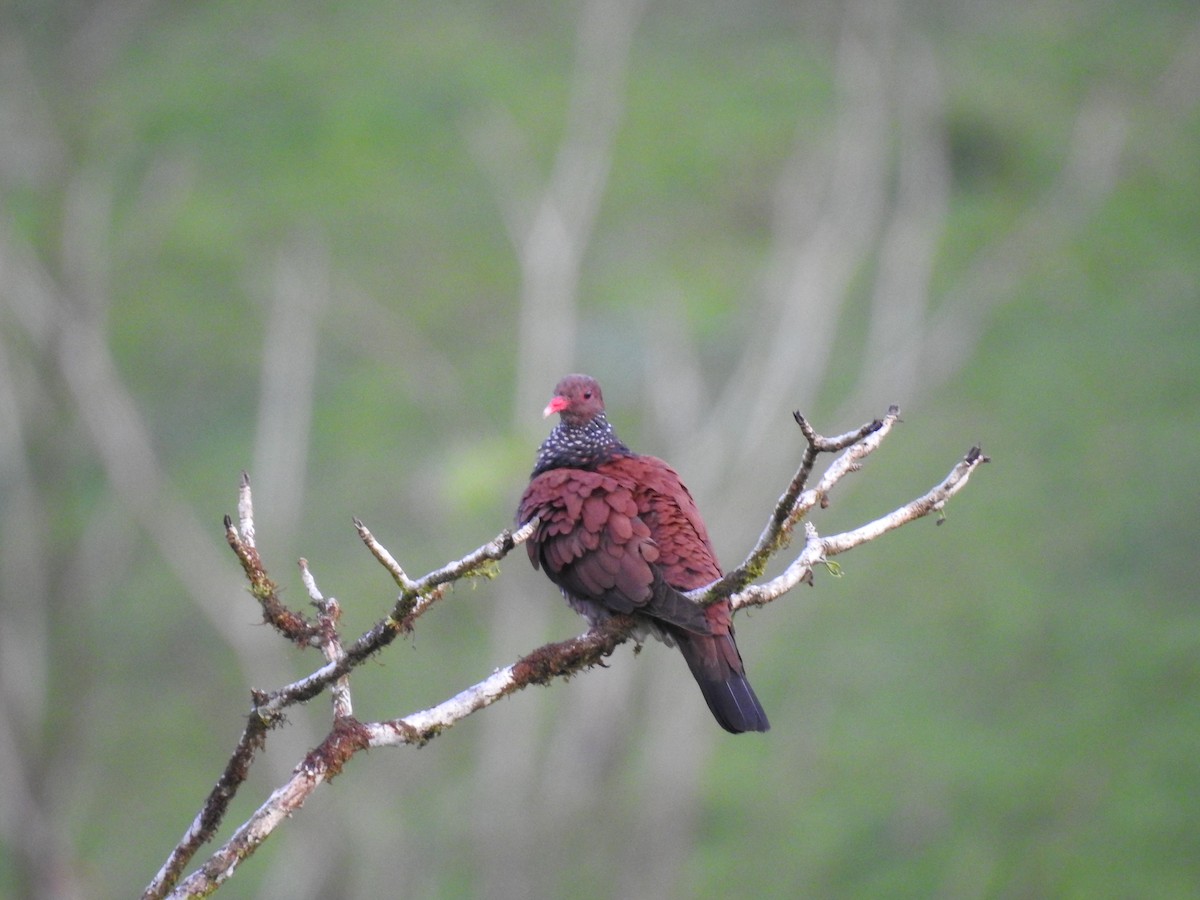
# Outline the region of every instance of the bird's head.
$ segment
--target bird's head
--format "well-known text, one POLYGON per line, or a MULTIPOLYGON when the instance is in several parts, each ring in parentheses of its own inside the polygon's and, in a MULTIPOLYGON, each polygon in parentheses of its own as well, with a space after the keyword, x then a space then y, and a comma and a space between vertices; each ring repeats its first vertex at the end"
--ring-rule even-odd
POLYGON ((603 414, 605 409, 601 389, 597 381, 588 375, 573 374, 563 378, 555 388, 554 396, 544 410, 545 417, 558 413, 563 423, 574 427, 586 425, 599 415, 603 414))

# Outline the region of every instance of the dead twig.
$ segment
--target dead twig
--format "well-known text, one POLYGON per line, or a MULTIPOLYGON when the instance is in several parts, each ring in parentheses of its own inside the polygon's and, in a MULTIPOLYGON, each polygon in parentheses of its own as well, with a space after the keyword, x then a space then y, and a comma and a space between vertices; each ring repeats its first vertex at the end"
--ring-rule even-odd
MULTIPOLYGON (((416 619, 460 579, 497 575, 496 563, 534 532, 536 519, 516 531, 504 530, 482 546, 414 580, 360 520, 353 521, 362 541, 402 590, 389 613, 351 643, 344 644, 339 629, 340 604, 322 594, 306 561, 300 560, 301 577, 317 613, 315 621, 283 605, 256 549, 249 477, 243 474, 239 487, 238 527, 226 516, 226 538, 242 566, 265 620, 293 644, 320 649, 327 662, 304 678, 271 692, 252 691, 253 707, 246 726, 220 778, 196 818, 143 894, 144 899, 205 896, 224 883, 250 854, 322 784, 338 774, 355 753, 368 748, 423 745, 469 715, 528 685, 544 685, 597 665, 631 635, 635 622, 620 616, 575 638, 542 646, 433 707, 389 720, 365 723, 354 719, 349 682, 352 669, 412 628, 416 619), (326 738, 303 758, 292 773, 207 861, 182 882, 179 877, 199 847, 212 838, 271 728, 280 723, 285 708, 316 696, 329 687, 333 702, 333 724, 326 738)), ((781 497, 755 545, 741 565, 714 584, 690 593, 691 598, 706 603, 728 596, 733 609, 766 605, 812 577, 814 567, 908 522, 941 510, 988 458, 977 447, 968 452, 941 482, 923 495, 885 515, 849 531, 822 539, 808 516, 813 510, 827 506, 834 487, 849 473, 859 470, 899 420, 899 408, 892 406, 885 416, 836 437, 822 437, 798 412, 794 415, 807 444, 796 473, 781 497), (770 559, 787 546, 799 521, 805 520, 805 544, 781 575, 754 585, 770 559), (814 486, 808 486, 819 454, 838 453, 814 486)))

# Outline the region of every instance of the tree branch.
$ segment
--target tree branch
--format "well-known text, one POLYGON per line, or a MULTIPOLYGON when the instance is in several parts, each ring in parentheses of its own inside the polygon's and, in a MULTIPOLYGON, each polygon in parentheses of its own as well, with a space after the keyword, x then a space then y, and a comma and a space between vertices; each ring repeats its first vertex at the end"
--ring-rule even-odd
POLYGON ((899 407, 891 406, 886 417, 865 424, 854 430, 833 438, 827 438, 817 434, 798 410, 793 414, 808 443, 795 476, 777 503, 773 513, 753 549, 742 564, 709 587, 690 594, 703 602, 712 602, 735 593, 761 575, 769 558, 786 544, 796 523, 815 505, 827 506, 829 491, 840 478, 857 467, 861 460, 875 449, 899 418, 899 407), (823 452, 838 452, 852 448, 828 470, 817 490, 803 493, 818 455, 823 452))
MULTIPOLYGON (((364 724, 354 718, 349 681, 351 671, 402 633, 413 630, 415 620, 459 579, 498 575, 496 563, 532 534, 536 520, 515 531, 503 530, 494 539, 418 579, 412 579, 359 519, 354 523, 365 546, 402 589, 390 613, 345 647, 338 628, 340 609, 336 599, 323 597, 305 560, 300 560, 301 577, 317 613, 315 621, 282 605, 254 544, 253 508, 249 478, 243 473, 239 491, 238 527, 225 518, 226 538, 241 564, 266 621, 296 646, 319 648, 327 661, 306 677, 269 693, 252 691, 253 706, 245 728, 219 780, 188 830, 143 894, 144 900, 207 895, 221 885, 320 785, 333 778, 360 749, 425 744, 467 716, 524 687, 551 683, 599 664, 631 636, 635 623, 630 617, 617 617, 572 639, 544 645, 443 702, 407 716, 364 724), (330 687, 334 717, 330 733, 293 769, 292 774, 202 866, 181 882, 181 873, 200 846, 213 837, 257 752, 265 746, 267 732, 282 721, 283 709, 316 696, 330 687)), ((804 546, 780 576, 756 585, 768 561, 788 544, 797 522, 829 504, 831 491, 847 474, 858 470, 899 420, 899 408, 892 406, 885 416, 836 437, 820 436, 799 413, 794 414, 807 444, 796 474, 780 498, 759 539, 740 566, 714 584, 688 595, 704 604, 728 596, 734 609, 766 605, 812 577, 813 567, 911 521, 937 511, 964 487, 977 466, 989 459, 976 447, 965 455, 942 482, 923 495, 873 521, 833 537, 821 538, 812 522, 806 521, 804 546), (807 486, 820 453, 838 453, 814 487, 807 486)))
MULTIPOLYGON (((162 897, 178 879, 188 863, 200 846, 212 839, 237 791, 248 776, 254 754, 265 746, 265 734, 270 723, 256 712, 248 717, 246 726, 222 774, 194 820, 143 894, 143 900, 162 897)), ((178 896, 189 896, 185 893, 178 896)))
POLYGON ((847 551, 870 541, 902 525, 943 509, 946 502, 965 486, 970 476, 979 465, 991 461, 978 447, 973 447, 941 483, 922 496, 875 520, 850 531, 826 538, 820 538, 811 522, 806 525, 806 542, 802 551, 781 575, 761 585, 753 585, 730 595, 731 606, 735 611, 747 606, 762 606, 780 597, 802 582, 811 581, 812 568, 833 556, 847 551))

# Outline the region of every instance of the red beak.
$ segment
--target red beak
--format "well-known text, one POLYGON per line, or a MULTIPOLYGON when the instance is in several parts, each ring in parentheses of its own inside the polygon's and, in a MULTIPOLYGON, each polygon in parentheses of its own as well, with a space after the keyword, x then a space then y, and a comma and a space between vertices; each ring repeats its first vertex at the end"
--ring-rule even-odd
POLYGON ((569 406, 569 402, 567 398, 556 394, 545 408, 543 412, 543 417, 549 417, 556 413, 560 413, 569 406))

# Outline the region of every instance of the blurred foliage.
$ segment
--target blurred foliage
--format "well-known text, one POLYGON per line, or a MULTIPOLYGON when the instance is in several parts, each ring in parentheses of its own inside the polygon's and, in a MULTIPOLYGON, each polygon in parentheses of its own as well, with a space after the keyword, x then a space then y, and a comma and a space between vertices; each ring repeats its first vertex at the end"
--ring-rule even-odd
MULTIPOLYGON (((925 490, 975 440, 994 458, 936 529, 926 520, 839 560, 846 573, 740 620, 739 640, 774 727, 767 740, 718 743, 679 896, 1187 897, 1200 885, 1200 611, 1196 606, 1196 468, 1200 461, 1200 117, 1196 6, 1186 2, 929 2, 904 5, 907 26, 932 44, 941 70, 954 189, 933 283, 946 291, 1059 175, 1079 107, 1098 90, 1131 113, 1116 189, 1084 221, 1033 252, 964 371, 905 409, 906 422, 825 520, 848 526, 925 490)), ((520 129, 541 172, 551 164, 570 86, 577 6, 557 3, 142 3, 101 65, 70 43, 80 23, 122 4, 13 2, 0 15, 8 51, 20 44, 60 139, 58 159, 2 172, 7 217, 52 268, 62 265, 76 237, 62 234, 74 170, 109 186, 87 239, 106 257, 113 349, 175 483, 219 539, 221 515, 234 509, 237 473, 251 463, 266 303, 280 255, 302 235, 317 235, 331 259, 333 304, 324 319, 303 520, 280 524, 259 508, 260 545, 296 603, 303 591, 286 567, 302 552, 346 609, 347 631, 366 626, 386 607, 392 586, 356 544, 349 516, 361 515, 415 573, 474 547, 507 524, 531 460, 532 411, 510 409, 519 274, 492 185, 468 146, 467 133, 499 109, 520 129), (272 545, 274 528, 292 528, 285 546, 272 545)), ((731 372, 769 243, 776 175, 802 134, 818 145, 832 118, 836 5, 651 3, 634 43, 624 122, 583 280, 580 368, 613 375, 654 349, 639 314, 649 295, 676 290, 711 386, 731 372)), ((119 584, 98 576, 86 606, 52 612, 49 706, 37 741, 70 760, 66 831, 89 890, 108 897, 139 891, 194 813, 234 741, 247 694, 228 651, 112 497, 76 420, 48 412, 25 436, 55 547, 71 547, 96 520, 130 534, 107 549, 124 568, 119 584)), ((403 809, 374 809, 376 840, 397 849, 395 879, 416 896, 487 896, 463 827, 482 727, 473 718, 426 750, 358 760, 304 815, 339 823, 362 811, 337 808, 348 781, 402 781, 403 809)), ((431 703, 510 660, 485 658, 489 584, 459 585, 406 645, 362 671, 355 700, 362 717, 395 715, 431 703)), ((613 822, 583 822, 545 852, 570 897, 609 897, 613 822)), ((254 897, 275 839, 221 893, 254 897)), ((367 876, 333 872, 325 895, 369 895, 367 876)), ((614 415, 632 442, 639 432, 637 398, 613 396, 614 415)), ((265 772, 247 787, 230 821, 239 821, 277 781, 265 772)), ((0 894, 21 891, 12 849, 1 849, 0 894)), ((596 805, 627 817, 655 798, 613 796, 596 805)), ((481 715, 506 716, 551 694, 530 691, 481 715)), ((750 529, 718 547, 730 562, 754 539, 750 529)), ((574 619, 558 609, 549 638, 572 633, 574 619)), ((531 577, 530 602, 554 603, 553 591, 531 577)), ((64 387, 49 378, 39 405, 50 411, 64 387)), ((503 577, 527 577, 515 558, 503 577)), ((279 749, 276 770, 299 758, 279 749)))

